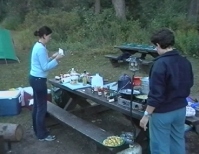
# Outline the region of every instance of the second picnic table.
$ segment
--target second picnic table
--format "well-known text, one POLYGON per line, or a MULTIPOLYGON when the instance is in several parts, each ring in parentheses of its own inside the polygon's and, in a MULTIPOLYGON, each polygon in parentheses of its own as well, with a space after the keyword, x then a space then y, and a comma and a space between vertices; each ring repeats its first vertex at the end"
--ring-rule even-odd
POLYGON ((125 62, 127 58, 128 59, 131 56, 137 53, 141 54, 142 55, 138 58, 143 61, 142 62, 146 64, 152 62, 146 60, 146 56, 149 55, 153 57, 154 58, 158 56, 158 54, 154 46, 142 44, 131 43, 129 44, 125 44, 117 46, 114 46, 114 48, 120 49, 121 53, 122 52, 119 56, 118 54, 116 55, 111 54, 107 55, 104 56, 107 58, 109 58, 110 61, 114 67, 119 66, 118 62, 125 62))

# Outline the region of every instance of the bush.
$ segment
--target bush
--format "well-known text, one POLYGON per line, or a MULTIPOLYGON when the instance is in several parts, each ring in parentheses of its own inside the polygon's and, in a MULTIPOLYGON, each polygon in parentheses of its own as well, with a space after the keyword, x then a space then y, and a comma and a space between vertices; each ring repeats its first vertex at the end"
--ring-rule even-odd
MULTIPOLYGON (((143 2, 140 6, 145 7, 142 10, 143 15, 140 15, 140 18, 136 20, 132 18, 128 18, 128 20, 121 22, 115 17, 115 13, 113 9, 107 8, 103 8, 102 12, 95 16, 92 9, 88 10, 84 7, 79 7, 75 8, 70 12, 63 11, 56 8, 49 9, 40 11, 35 10, 30 12, 26 15, 24 23, 18 28, 23 31, 25 31, 20 33, 21 36, 19 37, 21 42, 28 42, 25 44, 29 45, 33 36, 33 32, 43 25, 46 25, 53 29, 52 41, 49 45, 50 50, 56 50, 60 47, 69 49, 70 50, 81 51, 85 51, 88 49, 92 49, 91 52, 95 48, 105 49, 109 49, 115 45, 119 45, 123 43, 131 43, 150 44, 150 37, 153 32, 163 27, 167 27, 170 28, 176 32, 176 46, 185 54, 189 54, 193 56, 198 56, 198 35, 196 31, 196 25, 190 24, 187 20, 186 14, 182 10, 182 4, 177 6, 180 1, 175 1, 167 0, 163 3, 168 4, 172 2, 172 6, 170 5, 164 5, 164 8, 155 7, 156 9, 149 7, 155 5, 157 0, 152 3, 147 3, 143 2)), ((21 45, 21 48, 26 48, 25 45, 21 45)), ((94 51, 99 52, 99 49, 94 51)))
POLYGON ((1 26, 7 29, 14 30, 18 29, 18 28, 21 23, 21 18, 18 16, 17 15, 15 16, 11 15, 13 16, 9 15, 11 16, 6 17, 1 24, 1 26))
POLYGON ((74 11, 70 13, 56 10, 51 10, 51 14, 45 14, 39 13, 35 11, 29 13, 26 17, 24 22, 23 27, 27 28, 27 27, 33 31, 37 29, 40 26, 45 24, 52 28, 53 32, 53 41, 50 46, 51 47, 56 49, 61 42, 62 46, 65 42, 71 49, 76 50, 86 50, 86 48, 94 48, 98 47, 107 46, 107 45, 111 46, 125 42, 134 42, 141 43, 146 41, 147 39, 145 31, 141 30, 139 21, 135 21, 131 20, 125 22, 121 22, 115 18, 113 9, 105 9, 102 13, 98 15, 94 15, 91 10, 86 11, 84 10, 74 9, 74 11))
POLYGON ((92 10, 86 11, 82 11, 82 14, 80 10, 78 10, 78 11, 83 21, 80 30, 76 33, 72 35, 78 37, 78 38, 83 37, 81 40, 86 42, 89 46, 90 47, 99 47, 103 46, 121 44, 121 43, 130 41, 131 42, 144 42, 146 39, 145 35, 141 29, 140 22, 138 21, 130 20, 122 22, 117 19, 116 18, 113 9, 104 9, 100 14, 96 15, 94 15, 92 10), (87 42, 89 41, 90 43, 87 42))
POLYGON ((176 33, 176 47, 180 49, 183 54, 190 55, 195 57, 199 57, 199 40, 197 31, 193 29, 191 29, 186 31, 184 30, 177 30, 176 33))
POLYGON ((33 36, 33 34, 32 30, 26 29, 25 30, 17 32, 14 36, 13 34, 15 42, 16 45, 18 50, 21 50, 30 51, 32 47, 35 42, 36 41, 37 41, 35 37, 31 37, 33 36))
MULTIPOLYGON (((24 24, 26 28, 31 27, 34 27, 35 29, 35 30, 39 28, 44 25, 46 25, 50 27, 53 31, 53 38, 57 40, 58 41, 66 41, 68 37, 70 34, 76 32, 78 29, 79 24, 80 26, 80 18, 77 14, 72 12, 72 13, 57 11, 52 12, 54 13, 48 14, 41 14, 37 12, 33 11, 35 12, 32 12, 26 16, 24 24), (33 23, 35 24, 32 24, 33 23)), ((34 28, 30 28, 32 29, 34 28)))

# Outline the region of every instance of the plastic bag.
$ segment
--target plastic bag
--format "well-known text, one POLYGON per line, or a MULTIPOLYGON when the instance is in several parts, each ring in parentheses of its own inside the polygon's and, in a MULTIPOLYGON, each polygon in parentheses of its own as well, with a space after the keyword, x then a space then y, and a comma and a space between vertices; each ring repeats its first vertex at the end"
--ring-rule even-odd
POLYGON ((190 117, 195 116, 196 112, 195 109, 190 106, 186 106, 186 117, 190 117))

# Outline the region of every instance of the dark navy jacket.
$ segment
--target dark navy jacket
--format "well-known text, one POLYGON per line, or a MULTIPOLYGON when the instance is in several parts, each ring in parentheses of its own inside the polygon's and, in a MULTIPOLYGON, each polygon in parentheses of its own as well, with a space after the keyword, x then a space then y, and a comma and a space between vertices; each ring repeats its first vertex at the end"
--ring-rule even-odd
POLYGON ((173 50, 173 51, 168 52, 156 58, 152 67, 151 68, 149 76, 149 83, 150 91, 148 95, 148 97, 147 104, 151 106, 155 107, 154 113, 162 113, 171 111, 179 109, 185 107, 187 104, 186 97, 188 97, 190 93, 190 90, 193 85, 193 75, 191 63, 184 57, 179 54, 177 50, 173 50))

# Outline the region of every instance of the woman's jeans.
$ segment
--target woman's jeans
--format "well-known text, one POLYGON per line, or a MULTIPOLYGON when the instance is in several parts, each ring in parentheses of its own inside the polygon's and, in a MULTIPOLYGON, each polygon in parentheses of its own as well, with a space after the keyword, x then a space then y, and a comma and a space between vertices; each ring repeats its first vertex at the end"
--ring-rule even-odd
POLYGON ((35 134, 36 135, 38 139, 42 139, 48 136, 48 132, 45 125, 45 118, 47 111, 47 85, 46 83, 47 79, 45 78, 35 77, 30 75, 29 78, 29 82, 33 90, 33 97, 34 101, 33 108, 32 117, 33 123, 33 127, 35 134))
POLYGON ((151 154, 185 154, 185 146, 184 131, 185 133, 184 126, 185 122, 186 108, 182 108, 177 110, 165 113, 153 113, 151 118, 150 119, 149 123, 150 139, 150 146, 151 154))

